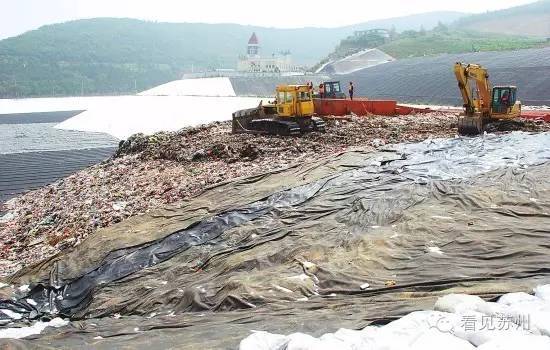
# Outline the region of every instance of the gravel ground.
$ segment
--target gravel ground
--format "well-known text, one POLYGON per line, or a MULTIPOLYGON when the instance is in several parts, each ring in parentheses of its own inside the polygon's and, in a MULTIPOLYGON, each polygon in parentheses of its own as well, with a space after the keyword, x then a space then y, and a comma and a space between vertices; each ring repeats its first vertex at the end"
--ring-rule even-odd
MULTIPOLYGON (((299 138, 249 135, 231 135, 229 122, 215 123, 200 127, 183 129, 174 133, 160 133, 152 136, 134 135, 121 145, 116 155, 112 159, 88 168, 40 189, 29 192, 6 203, 4 209, 9 213, 0 220, 0 277, 9 275, 22 268, 76 245, 99 228, 106 227, 132 216, 197 195, 208 186, 234 178, 253 175, 289 166, 294 163, 315 160, 357 146, 369 146, 375 148, 391 143, 420 141, 432 137, 453 137, 456 133, 456 115, 439 112, 430 114, 402 117, 385 117, 353 118, 349 120, 328 120, 326 134, 312 133, 299 138)), ((513 124, 511 128, 534 131, 550 131, 550 124, 537 124, 526 122, 522 125, 513 124)))

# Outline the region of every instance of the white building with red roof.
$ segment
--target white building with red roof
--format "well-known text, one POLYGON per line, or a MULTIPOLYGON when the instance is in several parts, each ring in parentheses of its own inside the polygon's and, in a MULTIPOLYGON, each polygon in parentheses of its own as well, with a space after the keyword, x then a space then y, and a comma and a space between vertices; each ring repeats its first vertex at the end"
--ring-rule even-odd
POLYGON ((281 52, 272 54, 270 57, 262 57, 260 54, 260 45, 258 37, 256 33, 252 33, 247 45, 246 55, 239 57, 238 68, 236 69, 240 72, 255 73, 275 73, 296 72, 300 71, 299 67, 293 65, 290 53, 289 51, 281 52))

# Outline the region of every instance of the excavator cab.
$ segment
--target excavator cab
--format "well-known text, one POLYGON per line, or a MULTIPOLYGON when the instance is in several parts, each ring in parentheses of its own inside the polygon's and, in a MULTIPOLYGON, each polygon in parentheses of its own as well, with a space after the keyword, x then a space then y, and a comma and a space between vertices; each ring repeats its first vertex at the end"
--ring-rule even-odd
POLYGON ((494 86, 492 93, 492 114, 504 114, 511 113, 516 103, 516 96, 517 88, 514 86, 494 86))
POLYGON ((342 91, 340 82, 338 81, 327 81, 329 82, 324 82, 322 83, 324 91, 323 95, 320 94, 320 92, 316 93, 313 97, 319 99, 317 98, 336 99, 346 99, 346 94, 342 91))
POLYGON ((324 82, 324 98, 335 99, 345 99, 346 97, 345 93, 342 91, 340 82, 338 81, 333 81, 329 82, 324 82))

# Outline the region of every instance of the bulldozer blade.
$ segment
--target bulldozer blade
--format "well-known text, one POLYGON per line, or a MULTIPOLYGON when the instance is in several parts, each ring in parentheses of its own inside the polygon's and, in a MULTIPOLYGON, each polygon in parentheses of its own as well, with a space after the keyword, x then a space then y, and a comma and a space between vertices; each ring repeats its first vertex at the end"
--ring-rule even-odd
POLYGON ((248 133, 252 132, 250 125, 253 120, 258 119, 263 115, 261 106, 255 108, 245 109, 234 112, 232 116, 232 132, 236 134, 241 133, 248 133))

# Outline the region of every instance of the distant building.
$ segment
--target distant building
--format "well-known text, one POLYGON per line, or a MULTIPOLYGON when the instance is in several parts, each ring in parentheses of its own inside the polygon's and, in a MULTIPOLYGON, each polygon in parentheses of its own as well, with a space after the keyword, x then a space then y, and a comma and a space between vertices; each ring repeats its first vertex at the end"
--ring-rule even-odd
POLYGON ((239 57, 238 68, 236 69, 240 72, 255 73, 273 73, 296 72, 301 71, 299 67, 293 65, 290 52, 288 51, 272 54, 271 57, 261 57, 260 52, 260 45, 256 33, 253 33, 250 38, 247 45, 246 56, 239 57))
POLYGON ((381 37, 385 39, 390 39, 391 35, 390 31, 386 29, 383 29, 377 28, 375 29, 363 30, 354 32, 354 36, 356 39, 361 38, 372 36, 376 36, 381 37))

